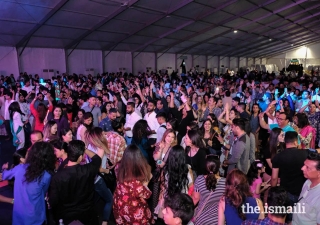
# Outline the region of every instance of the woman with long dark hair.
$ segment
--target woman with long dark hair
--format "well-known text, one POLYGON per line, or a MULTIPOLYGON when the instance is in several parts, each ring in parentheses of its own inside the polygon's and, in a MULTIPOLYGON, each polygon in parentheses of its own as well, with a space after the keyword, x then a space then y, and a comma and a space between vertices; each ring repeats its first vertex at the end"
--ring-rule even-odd
POLYGON ((81 123, 83 117, 85 113, 86 112, 82 109, 79 109, 77 112, 77 116, 75 118, 73 123, 72 124, 71 129, 72 127, 72 132, 75 133, 77 132, 77 130, 81 123))
POLYGON ((48 114, 48 121, 52 120, 56 122, 57 124, 57 135, 60 136, 60 131, 63 129, 68 129, 70 126, 69 122, 68 124, 68 119, 63 114, 63 110, 60 105, 59 107, 58 105, 54 107, 53 112, 48 114))
POLYGON ((38 99, 39 95, 33 99, 33 100, 30 105, 30 109, 33 116, 34 116, 35 122, 34 130, 42 131, 44 127, 44 122, 49 112, 52 112, 53 108, 53 106, 51 100, 51 95, 48 93, 46 94, 49 104, 48 109, 43 103, 39 103, 36 109, 34 106, 34 104, 37 99, 38 99))
POLYGON ((56 165, 56 170, 59 171, 61 170, 67 165, 68 161, 67 156, 68 158, 68 144, 58 139, 54 139, 56 140, 52 140, 49 142, 54 148, 54 152, 58 161, 58 162, 56 165))
POLYGON ((250 167, 248 171, 247 176, 251 191, 253 195, 253 197, 258 198, 260 198, 260 194, 262 193, 266 190, 271 186, 269 183, 264 183, 263 184, 261 176, 265 171, 265 167, 261 161, 257 160, 258 161, 253 162, 250 167))
POLYGON ((261 110, 258 103, 257 105, 256 103, 252 105, 252 107, 250 119, 251 132, 254 134, 255 138, 255 146, 258 151, 259 142, 258 135, 259 137, 260 126, 259 119, 259 115, 261 111, 261 110))
POLYGON ((66 143, 69 144, 69 141, 70 143, 73 139, 73 137, 72 130, 69 128, 65 129, 62 129, 60 133, 61 137, 61 140, 66 143))
MULTIPOLYGON (((269 140, 267 146, 263 148, 264 161, 266 168, 265 166, 265 171, 263 174, 263 181, 265 182, 269 182, 271 178, 272 172, 272 160, 276 154, 277 154, 285 149, 284 138, 285 135, 281 128, 273 128, 270 132, 269 140)), ((268 194, 268 190, 264 192, 264 200, 266 200, 268 194)))
POLYGON ((178 124, 177 119, 173 118, 174 119, 169 119, 171 120, 167 121, 166 126, 167 129, 173 129, 177 134, 177 128, 178 124))
POLYGON ((272 160, 275 155, 285 149, 284 140, 284 133, 281 128, 273 128, 270 133, 268 145, 265 147, 263 152, 266 163, 266 167, 264 175, 264 180, 266 181, 270 179, 271 178, 272 170, 272 160))
POLYGON ((218 213, 218 225, 240 225, 245 220, 250 220, 263 219, 264 215, 263 206, 261 200, 255 199, 252 195, 248 181, 246 175, 241 171, 237 169, 233 169, 226 177, 226 190, 224 196, 220 199, 218 213), (260 214, 255 211, 252 213, 245 213, 245 210, 249 210, 248 206, 254 208, 259 207, 260 214), (243 208, 243 204, 245 207, 243 208))
POLYGON ((80 122, 80 125, 77 130, 76 137, 77 140, 85 140, 85 133, 86 131, 91 129, 93 125, 93 116, 91 112, 87 112, 85 113, 84 113, 83 117, 80 122))
POLYGON ((25 115, 21 110, 18 102, 12 102, 9 107, 8 109, 10 117, 10 124, 11 132, 13 136, 13 144, 16 148, 16 150, 18 150, 24 147, 25 143, 25 135, 23 127, 24 125, 22 121, 22 115, 25 115))
POLYGON ((222 145, 218 139, 217 136, 221 134, 221 132, 218 126, 217 127, 217 123, 215 123, 216 126, 213 125, 212 120, 208 119, 206 119, 203 123, 201 128, 200 129, 201 134, 207 149, 209 150, 211 154, 215 154, 220 155, 221 153, 221 149, 222 145))
POLYGON ((194 225, 206 225, 217 224, 218 220, 218 206, 220 198, 222 197, 225 191, 225 183, 226 179, 219 176, 219 170, 220 164, 219 157, 215 155, 208 155, 205 162, 206 168, 206 174, 198 176, 195 182, 194 187, 194 191, 192 195, 193 201, 195 205, 199 204, 194 215, 194 225))
POLYGON ((148 161, 149 162, 151 162, 152 157, 153 156, 149 155, 148 151, 151 147, 151 146, 148 141, 148 137, 151 133, 151 131, 146 120, 140 119, 142 120, 138 120, 134 126, 132 132, 133 136, 132 137, 132 144, 136 144, 140 149, 148 161))
POLYGON ((152 216, 148 204, 146 200, 151 196, 152 192, 147 187, 150 180, 152 176, 151 173, 151 168, 138 146, 134 145, 129 145, 124 152, 123 157, 117 169, 116 176, 117 174, 117 186, 114 195, 114 202, 113 209, 115 220, 117 224, 152 224, 153 222, 152 216), (134 204, 128 204, 129 202, 134 204))
POLYGON ((44 198, 48 190, 52 174, 54 173, 56 158, 53 147, 49 143, 43 142, 38 142, 33 145, 28 153, 28 156, 25 164, 20 164, 16 166, 11 170, 4 170, 2 176, 4 180, 15 178, 14 185, 14 195, 13 218, 12 225, 18 225, 25 224, 27 220, 29 224, 44 224, 46 220, 46 211, 44 198))
POLYGON ((167 160, 162 173, 160 176, 161 182, 161 189, 159 197, 159 201, 157 206, 155 209, 154 214, 159 218, 163 218, 162 211, 163 210, 164 198, 173 197, 177 193, 188 193, 189 188, 193 183, 191 167, 186 164, 185 159, 185 150, 179 145, 175 145, 177 146, 173 146, 169 153, 167 160))
MULTIPOLYGON (((185 155, 186 153, 186 163, 189 164, 194 172, 194 176, 197 176, 205 174, 205 164, 203 163, 205 160, 206 154, 206 150, 202 139, 201 136, 197 130, 188 130, 186 136, 185 140, 186 148, 185 155)), ((193 178, 196 179, 196 177, 193 178)))

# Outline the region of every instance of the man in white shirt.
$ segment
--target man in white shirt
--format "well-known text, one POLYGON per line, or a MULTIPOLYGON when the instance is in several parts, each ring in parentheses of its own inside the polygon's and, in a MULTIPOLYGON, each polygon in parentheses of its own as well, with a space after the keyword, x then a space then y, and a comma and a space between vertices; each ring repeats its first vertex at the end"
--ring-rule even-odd
POLYGON ((127 102, 126 110, 127 114, 126 117, 126 122, 124 126, 125 136, 125 140, 126 138, 127 145, 130 145, 132 140, 132 135, 133 137, 132 131, 135 124, 138 120, 142 119, 142 117, 138 115, 135 111, 135 104, 132 102, 127 102))
POLYGON ((8 138, 6 139, 11 139, 12 137, 12 135, 10 127, 10 114, 8 109, 11 103, 15 101, 13 99, 15 95, 14 90, 10 89, 11 90, 5 93, 4 113, 5 125, 8 138))
POLYGON ((159 143, 161 141, 166 130, 166 117, 167 117, 165 112, 159 112, 156 116, 157 121, 159 125, 159 128, 157 130, 157 139, 156 143, 159 143))
POLYGON ((157 136, 156 132, 160 125, 159 124, 157 120, 156 115, 157 115, 154 110, 155 110, 155 106, 156 106, 154 102, 153 101, 149 101, 147 107, 147 113, 144 117, 144 120, 146 120, 151 130, 152 134, 148 136, 149 142, 152 148, 154 146, 157 140, 157 136))
POLYGON ((25 86, 21 89, 24 90, 28 93, 30 93, 34 88, 32 85, 31 87, 30 80, 26 80, 28 81, 25 81, 25 86))
POLYGON ((300 212, 296 213, 293 213, 293 225, 313 225, 320 224, 320 155, 316 152, 312 153, 311 152, 305 161, 302 169, 305 178, 307 178, 302 188, 297 205, 295 209, 297 211, 300 207, 300 212))

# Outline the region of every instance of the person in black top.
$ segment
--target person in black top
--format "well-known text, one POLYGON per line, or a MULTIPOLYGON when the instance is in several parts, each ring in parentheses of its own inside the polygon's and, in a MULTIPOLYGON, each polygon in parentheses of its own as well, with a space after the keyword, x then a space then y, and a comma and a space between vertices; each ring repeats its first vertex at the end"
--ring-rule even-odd
MULTIPOLYGON (((304 165, 304 162, 307 158, 308 154, 307 150, 298 149, 298 136, 297 132, 291 131, 285 132, 285 139, 286 149, 279 153, 275 155, 272 161, 272 171, 271 186, 273 187, 277 186, 278 178, 280 178, 280 186, 284 187, 288 193, 288 198, 289 196, 291 207, 297 202, 303 185, 306 180, 301 169, 304 165)), ((287 218, 286 222, 290 222, 292 218, 292 214, 289 214, 287 218)))
POLYGON ((204 143, 198 130, 189 130, 186 135, 185 137, 186 153, 186 164, 189 164, 194 172, 196 173, 195 175, 197 176, 202 175, 206 173, 205 162, 204 164, 206 157, 207 153, 205 148, 204 143))
POLYGON ((69 160, 68 159, 68 144, 58 139, 55 139, 49 142, 54 148, 54 151, 57 158, 56 169, 57 172, 63 170, 66 165, 67 165, 69 160))
POLYGON ((179 108, 181 110, 177 110, 174 105, 174 93, 172 92, 170 92, 171 99, 170 102, 169 109, 173 116, 178 119, 178 132, 177 139, 178 143, 181 143, 182 138, 185 136, 186 132, 187 125, 192 121, 194 120, 193 112, 190 106, 187 102, 187 98, 184 94, 181 98, 181 99, 183 103, 179 108))
POLYGON ((245 119, 251 120, 250 119, 250 115, 246 110, 246 104, 244 103, 239 103, 236 107, 236 109, 239 113, 240 114, 240 118, 245 119))
POLYGON ((98 155, 85 148, 85 143, 79 140, 74 140, 69 143, 68 150, 68 157, 69 161, 63 170, 57 172, 52 178, 49 190, 49 203, 52 209, 55 221, 58 222, 61 218, 66 225, 75 220, 78 220, 84 224, 93 225, 98 224, 98 215, 94 208, 94 180, 98 172, 101 165, 101 159, 104 153, 103 149, 98 149, 98 155), (83 158, 84 153, 91 158, 91 162, 84 165, 79 165, 83 158))
POLYGON ((265 181, 269 180, 271 178, 272 172, 272 160, 276 154, 280 153, 285 148, 284 141, 284 133, 281 128, 273 128, 270 133, 270 135, 268 143, 263 149, 263 153, 265 165, 266 166, 265 170, 264 179, 266 173, 268 176, 265 181))

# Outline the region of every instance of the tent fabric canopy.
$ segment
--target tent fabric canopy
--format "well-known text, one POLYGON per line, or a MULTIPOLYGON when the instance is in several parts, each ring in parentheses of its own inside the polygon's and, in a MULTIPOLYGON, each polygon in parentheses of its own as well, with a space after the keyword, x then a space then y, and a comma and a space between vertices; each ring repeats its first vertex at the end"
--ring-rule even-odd
POLYGON ((1 0, 0 9, 0 46, 29 47, 42 47, 72 49, 87 49, 109 51, 148 52, 162 52, 199 55, 246 57, 270 57, 302 46, 320 41, 319 30, 316 25, 320 18, 320 1, 313 0, 172 0, 1 0))

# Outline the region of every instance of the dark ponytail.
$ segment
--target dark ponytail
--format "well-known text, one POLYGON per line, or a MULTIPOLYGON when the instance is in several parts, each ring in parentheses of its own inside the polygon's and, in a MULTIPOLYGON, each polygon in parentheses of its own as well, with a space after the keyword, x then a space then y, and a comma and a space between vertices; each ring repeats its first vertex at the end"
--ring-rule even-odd
POLYGON ((208 155, 206 159, 206 165, 207 177, 205 178, 206 186, 209 191, 214 191, 216 188, 217 181, 216 174, 218 173, 220 166, 220 162, 218 158, 218 157, 211 155, 213 156, 208 155))

